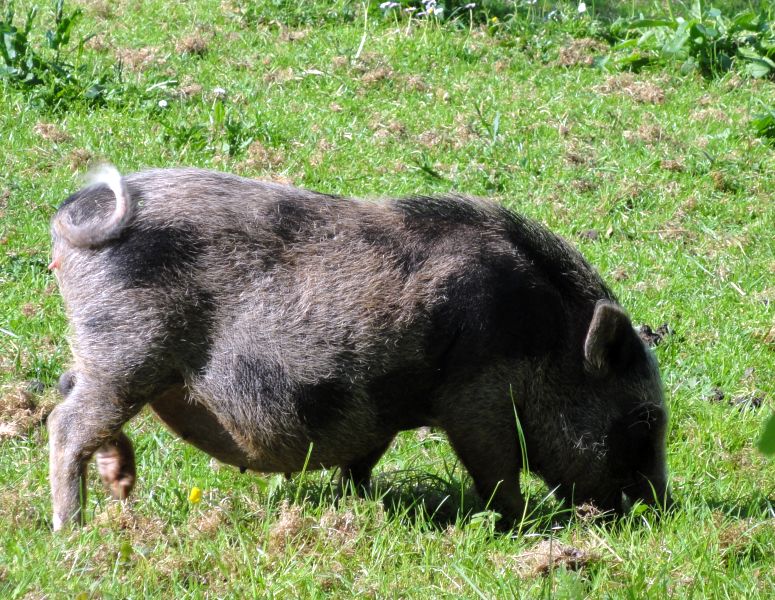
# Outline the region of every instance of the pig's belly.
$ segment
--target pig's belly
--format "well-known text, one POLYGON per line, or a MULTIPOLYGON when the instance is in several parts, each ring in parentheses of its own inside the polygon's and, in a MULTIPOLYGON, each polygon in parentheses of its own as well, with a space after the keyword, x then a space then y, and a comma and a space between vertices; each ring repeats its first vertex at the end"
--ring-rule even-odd
POLYGON ((151 403, 151 407, 157 416, 168 428, 187 442, 224 463, 261 472, 295 472, 307 468, 311 469, 337 466, 347 462, 348 457, 340 457, 325 448, 314 448, 309 457, 309 445, 298 439, 291 443, 278 443, 274 444, 250 439, 240 439, 240 434, 227 431, 212 411, 200 403, 189 401, 183 385, 170 388, 151 403))

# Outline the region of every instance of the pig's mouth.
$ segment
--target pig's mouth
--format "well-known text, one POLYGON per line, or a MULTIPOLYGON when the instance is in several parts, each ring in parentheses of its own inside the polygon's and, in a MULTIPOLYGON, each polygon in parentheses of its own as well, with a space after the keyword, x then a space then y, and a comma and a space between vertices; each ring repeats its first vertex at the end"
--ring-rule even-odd
POLYGON ((667 510, 674 506, 674 502, 666 484, 655 484, 644 476, 640 475, 630 482, 618 486, 606 493, 581 493, 572 486, 560 485, 556 491, 557 496, 568 506, 572 505, 591 504, 602 513, 616 517, 625 516, 638 502, 662 510, 667 510))
POLYGON ((622 488, 622 491, 632 505, 639 501, 646 505, 654 507, 663 510, 669 510, 675 503, 669 490, 667 483, 663 481, 650 479, 644 475, 639 473, 634 476, 634 481, 622 488))

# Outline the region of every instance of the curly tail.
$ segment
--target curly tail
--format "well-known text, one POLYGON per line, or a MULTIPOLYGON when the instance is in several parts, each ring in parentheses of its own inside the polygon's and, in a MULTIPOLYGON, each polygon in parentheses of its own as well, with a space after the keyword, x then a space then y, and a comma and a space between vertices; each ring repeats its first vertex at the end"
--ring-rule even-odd
POLYGON ((91 186, 105 185, 115 194, 115 206, 113 212, 107 219, 100 221, 90 220, 80 224, 73 223, 70 216, 56 219, 54 225, 56 231, 72 245, 78 247, 96 247, 120 236, 122 232, 134 215, 134 204, 131 199, 126 185, 117 169, 111 165, 102 165, 88 175, 88 180, 91 186))

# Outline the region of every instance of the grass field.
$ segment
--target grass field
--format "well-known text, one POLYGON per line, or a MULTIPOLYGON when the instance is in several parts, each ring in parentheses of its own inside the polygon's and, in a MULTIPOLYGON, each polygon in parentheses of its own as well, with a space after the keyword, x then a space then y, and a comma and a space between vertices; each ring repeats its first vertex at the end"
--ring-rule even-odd
MULTIPOLYGON (((775 585, 775 465, 753 447, 764 421, 775 407, 775 147, 751 122, 775 103, 775 82, 747 77, 739 67, 713 75, 682 71, 677 63, 659 61, 635 71, 592 66, 611 50, 593 16, 683 14, 680 2, 589 3, 585 14, 569 3, 548 20, 554 2, 525 3, 515 19, 494 10, 471 21, 412 18, 355 2, 88 0, 64 4, 64 16, 80 5, 84 15, 58 50, 46 47, 45 31, 54 23, 54 2, 42 2, 27 43, 64 69, 47 87, 0 78, 0 598, 353 597, 770 598, 775 585), (69 361, 64 313, 48 263, 48 222, 57 205, 80 185, 89 164, 108 159, 124 173, 146 167, 186 165, 217 169, 343 195, 376 196, 457 192, 487 196, 545 223, 576 244, 602 273, 637 323, 670 331, 656 348, 671 412, 669 462, 678 509, 660 520, 648 510, 609 524, 587 509, 566 514, 538 479, 527 478, 533 513, 514 536, 493 534, 493 517, 468 491, 470 482, 439 431, 406 432, 377 466, 377 499, 334 499, 334 472, 305 473, 286 482, 281 476, 242 475, 182 443, 145 412, 126 428, 138 455, 139 484, 128 506, 114 505, 91 474, 86 527, 67 534, 51 534, 45 416, 57 398, 52 386, 69 361), (194 486, 202 490, 201 502, 189 500, 194 486), (78 40, 95 33, 79 50, 78 40)), ((31 2, 16 2, 16 24, 20 28, 31 2)), ((732 14, 757 2, 718 3, 732 14)))

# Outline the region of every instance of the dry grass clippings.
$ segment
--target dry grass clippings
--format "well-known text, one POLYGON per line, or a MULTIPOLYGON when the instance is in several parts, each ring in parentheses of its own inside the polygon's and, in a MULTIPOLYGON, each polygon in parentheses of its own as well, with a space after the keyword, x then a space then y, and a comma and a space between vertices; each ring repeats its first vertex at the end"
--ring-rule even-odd
POLYGON ((176 43, 175 49, 177 53, 182 54, 199 57, 203 56, 208 52, 210 40, 200 34, 196 33, 184 37, 176 43))
POLYGON ((608 51, 608 46, 598 40, 586 38, 572 40, 567 45, 560 49, 558 60, 558 64, 563 67, 584 66, 592 66, 596 57, 608 51))
POLYGON ((34 394, 27 389, 28 383, 14 383, 0 387, 0 441, 12 438, 21 437, 27 434, 33 427, 42 425, 57 402, 53 392, 40 395, 34 394))
POLYGON ((254 140, 247 149, 247 158, 242 162, 241 167, 253 170, 271 170, 276 168, 282 164, 284 160, 282 152, 278 149, 264 146, 259 140, 254 140))
POLYGON ((61 129, 56 125, 51 123, 39 122, 34 126, 33 131, 43 139, 55 143, 61 143, 70 141, 73 139, 71 135, 61 129))
POLYGON ((649 81, 637 80, 633 74, 629 73, 623 73, 610 77, 602 84, 593 89, 600 94, 608 95, 614 93, 632 98, 635 102, 651 104, 661 104, 665 102, 666 95, 664 89, 658 85, 649 81))
POLYGON ((157 48, 145 47, 143 48, 120 48, 115 51, 116 57, 125 68, 133 72, 139 72, 151 66, 162 64, 167 61, 163 58, 159 57, 157 48))
POLYGON ((559 568, 575 571, 581 570, 602 560, 597 552, 583 549, 561 543, 556 540, 543 540, 532 548, 515 557, 516 567, 519 572, 526 575, 539 575, 544 576, 559 568))

